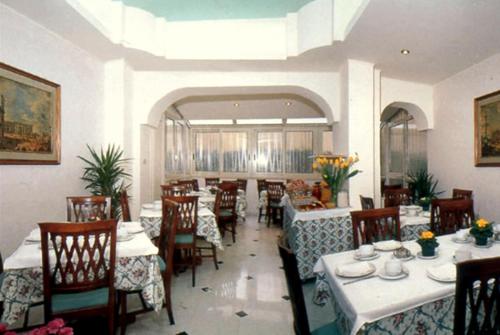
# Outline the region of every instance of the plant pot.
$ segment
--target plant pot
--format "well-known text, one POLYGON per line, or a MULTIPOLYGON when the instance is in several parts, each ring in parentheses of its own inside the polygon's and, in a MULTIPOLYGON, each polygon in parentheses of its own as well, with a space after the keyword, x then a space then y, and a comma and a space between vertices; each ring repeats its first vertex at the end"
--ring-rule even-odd
POLYGON ((488 237, 480 236, 479 237, 475 236, 475 241, 476 245, 481 246, 486 246, 488 241, 488 237))
POLYGON ((427 257, 431 257, 435 255, 435 247, 433 246, 422 246, 422 256, 427 257))
POLYGON ((423 211, 429 211, 430 205, 430 203, 421 203, 421 204, 423 211))

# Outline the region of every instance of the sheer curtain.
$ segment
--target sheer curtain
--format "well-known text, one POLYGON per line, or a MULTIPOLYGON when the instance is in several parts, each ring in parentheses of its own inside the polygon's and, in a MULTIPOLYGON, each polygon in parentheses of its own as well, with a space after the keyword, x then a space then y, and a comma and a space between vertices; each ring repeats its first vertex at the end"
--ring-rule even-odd
POLYGON ((166 131, 165 137, 166 145, 165 163, 165 167, 166 173, 170 173, 174 172, 174 158, 175 154, 174 143, 174 121, 170 119, 167 119, 166 122, 165 133, 166 131))
POLYGON ((247 166, 248 152, 248 137, 246 132, 224 132, 221 134, 222 138, 223 166, 223 172, 247 172, 248 170, 247 166))
POLYGON ((215 172, 219 171, 219 142, 220 136, 219 132, 199 132, 195 134, 195 143, 194 147, 195 163, 195 171, 204 171, 215 172))
POLYGON ((286 152, 285 150, 286 157, 285 164, 287 173, 312 173, 313 147, 313 133, 310 131, 288 131, 286 134, 286 152))
POLYGON ((276 173, 281 173, 283 170, 283 160, 282 156, 283 144, 283 136, 282 132, 257 132, 257 161, 256 168, 257 172, 276 173))

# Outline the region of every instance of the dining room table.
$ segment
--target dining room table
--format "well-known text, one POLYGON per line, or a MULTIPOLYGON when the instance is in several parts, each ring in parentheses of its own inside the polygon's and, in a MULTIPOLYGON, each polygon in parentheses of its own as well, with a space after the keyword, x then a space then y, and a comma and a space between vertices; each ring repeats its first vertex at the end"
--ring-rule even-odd
MULTIPOLYGON (((320 208, 309 210, 303 210, 298 208, 292 202, 289 196, 285 194, 282 199, 281 204, 284 208, 284 218, 283 229, 288 238, 290 246, 297 259, 297 264, 301 280, 305 280, 315 278, 314 266, 322 255, 346 251, 353 249, 353 231, 350 213, 354 209, 349 207, 328 209, 326 208, 320 208)), ((410 240, 415 239, 419 236, 420 232, 430 228, 430 213, 421 211, 418 215, 413 216, 405 215, 400 215, 401 235, 402 240, 410 240)), ((401 213, 406 214, 403 208, 401 213)))
MULTIPOLYGON (((130 291, 140 291, 145 303, 158 312, 162 309, 165 294, 158 259, 158 249, 151 241, 144 230, 138 222, 120 222, 117 229, 122 231, 116 245, 116 261, 114 285, 117 290, 130 291)), ((0 291, 0 301, 3 301, 4 311, 1 317, 1 322, 11 325, 23 318, 30 305, 43 302, 43 286, 41 240, 40 228, 35 228, 22 242, 20 246, 4 261, 4 279, 0 291)), ((53 249, 48 252, 54 253, 53 249)))
POLYGON ((469 253, 472 259, 480 259, 500 256, 500 242, 492 240, 486 247, 476 246, 473 239, 459 240, 454 233, 437 237, 439 245, 435 256, 427 257, 422 256, 420 246, 415 240, 402 242, 392 241, 379 242, 382 247, 373 254, 373 259, 369 261, 360 260, 358 251, 353 250, 322 256, 315 265, 314 272, 324 275, 318 277, 328 288, 328 293, 322 299, 328 298, 333 306, 336 321, 341 334, 449 334, 453 332, 456 275, 456 251, 469 253), (399 243, 410 251, 412 256, 405 257, 402 262, 402 271, 398 276, 388 275, 386 263, 396 258, 394 251, 399 243), (388 248, 392 243, 393 247, 388 248))

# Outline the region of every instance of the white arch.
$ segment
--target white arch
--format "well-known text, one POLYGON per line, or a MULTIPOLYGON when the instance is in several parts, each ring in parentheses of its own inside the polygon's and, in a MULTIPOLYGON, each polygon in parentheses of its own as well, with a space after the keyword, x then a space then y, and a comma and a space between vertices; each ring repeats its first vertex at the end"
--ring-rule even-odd
POLYGON ((381 121, 388 117, 388 114, 392 114, 394 110, 400 108, 405 109, 408 113, 412 115, 414 119, 418 130, 420 131, 429 129, 429 123, 425 113, 420 107, 412 103, 397 101, 389 104, 385 107, 383 109, 381 117, 381 121))
POLYGON ((167 108, 176 102, 184 98, 192 96, 227 95, 256 94, 294 94, 305 98, 316 104, 324 114, 330 124, 337 120, 334 119, 334 113, 328 102, 318 94, 307 88, 296 86, 244 86, 238 87, 189 87, 179 88, 167 93, 157 101, 151 108, 147 117, 147 123, 151 125, 156 126, 167 108))

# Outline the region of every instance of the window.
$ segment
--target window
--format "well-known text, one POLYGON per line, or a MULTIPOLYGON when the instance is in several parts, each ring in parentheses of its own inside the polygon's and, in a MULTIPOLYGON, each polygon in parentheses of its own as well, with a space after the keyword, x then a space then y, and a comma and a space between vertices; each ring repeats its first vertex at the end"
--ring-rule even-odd
POLYGON ((194 157, 195 163, 195 170, 198 171, 215 172, 219 171, 219 132, 196 132, 195 135, 194 157))
POLYGON ((175 157, 174 140, 174 121, 170 119, 166 119, 166 127, 165 132, 166 130, 165 139, 166 143, 165 144, 166 148, 165 163, 165 168, 167 173, 171 173, 175 171, 174 168, 175 157))
POLYGON ((170 119, 166 119, 165 123, 165 167, 166 173, 172 175, 183 174, 188 171, 188 160, 187 153, 189 136, 187 127, 184 121, 177 121, 170 119))
POLYGON ((247 137, 248 137, 246 132, 221 132, 222 143, 223 163, 223 172, 247 172, 248 144, 247 137))
POLYGON ((259 172, 274 173, 278 173, 282 172, 282 158, 283 142, 282 132, 257 132, 257 150, 256 171, 259 172))
POLYGON ((313 131, 288 131, 286 134, 286 173, 312 173, 313 147, 313 131))
POLYGON ((321 153, 329 153, 333 154, 334 153, 333 148, 333 132, 331 131, 323 131, 322 134, 322 149, 321 153))

